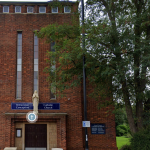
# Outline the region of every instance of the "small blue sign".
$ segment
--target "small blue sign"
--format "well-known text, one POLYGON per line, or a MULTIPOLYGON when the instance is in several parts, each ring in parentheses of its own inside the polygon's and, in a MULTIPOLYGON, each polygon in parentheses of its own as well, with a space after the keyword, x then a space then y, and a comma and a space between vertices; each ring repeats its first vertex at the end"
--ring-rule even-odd
POLYGON ((82 127, 90 127, 90 121, 82 121, 82 127))
POLYGON ((34 112, 31 111, 26 114, 26 118, 29 123, 35 123, 37 121, 38 117, 38 115, 33 111, 34 112))
POLYGON ((36 115, 33 113, 28 115, 28 119, 31 121, 34 121, 36 119, 36 115))
POLYGON ((106 128, 105 124, 91 124, 91 134, 106 134, 106 128))
POLYGON ((84 121, 83 123, 83 127, 86 127, 86 123, 84 121))
MULTIPOLYGON (((11 109, 14 110, 33 110, 33 103, 11 103, 11 109)), ((60 103, 39 103, 38 108, 40 110, 60 110, 60 103)))

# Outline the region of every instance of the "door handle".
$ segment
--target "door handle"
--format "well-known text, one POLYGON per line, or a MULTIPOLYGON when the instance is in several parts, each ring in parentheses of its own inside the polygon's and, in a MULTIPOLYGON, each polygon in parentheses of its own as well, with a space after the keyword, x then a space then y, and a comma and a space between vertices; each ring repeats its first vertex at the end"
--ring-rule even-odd
POLYGON ((37 139, 37 134, 36 137, 37 139))

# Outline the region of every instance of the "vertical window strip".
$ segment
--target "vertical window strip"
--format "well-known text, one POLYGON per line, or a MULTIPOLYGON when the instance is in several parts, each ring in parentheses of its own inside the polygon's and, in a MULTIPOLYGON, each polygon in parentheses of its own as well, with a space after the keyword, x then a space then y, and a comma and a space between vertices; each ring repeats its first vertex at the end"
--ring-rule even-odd
POLYGON ((17 39, 17 82, 16 93, 16 97, 17 99, 21 99, 22 87, 22 32, 18 32, 17 39))
POLYGON ((36 90, 38 93, 38 38, 34 33, 34 92, 36 90))
MULTIPOLYGON (((56 94, 55 96, 56 91, 56 87, 54 87, 53 83, 51 83, 50 90, 50 99, 56 99, 56 94)), ((56 42, 51 42, 51 51, 54 52, 55 52, 55 47, 54 49, 55 43, 56 42)), ((51 65, 53 72, 51 73, 55 73, 56 66, 54 64, 52 67, 51 65)))

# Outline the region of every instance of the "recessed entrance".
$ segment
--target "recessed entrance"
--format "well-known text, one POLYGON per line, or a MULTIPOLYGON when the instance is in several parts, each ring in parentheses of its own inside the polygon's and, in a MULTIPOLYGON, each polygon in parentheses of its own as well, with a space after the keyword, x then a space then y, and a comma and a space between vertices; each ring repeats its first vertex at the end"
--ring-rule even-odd
POLYGON ((46 150, 47 148, 47 124, 25 124, 25 150, 46 150))

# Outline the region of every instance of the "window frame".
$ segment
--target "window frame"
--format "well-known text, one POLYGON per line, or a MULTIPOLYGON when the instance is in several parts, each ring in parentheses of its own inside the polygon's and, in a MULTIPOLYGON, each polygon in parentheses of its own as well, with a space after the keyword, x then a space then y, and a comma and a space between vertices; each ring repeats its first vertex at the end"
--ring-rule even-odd
POLYGON ((21 6, 15 6, 15 13, 21 13, 21 6), (16 12, 16 7, 20 7, 20 12, 16 12))
POLYGON ((58 13, 58 7, 52 7, 51 10, 52 13, 58 13), (57 12, 53 12, 53 8, 57 8, 57 12))
POLYGON ((34 93, 36 89, 35 90, 35 86, 37 86, 37 92, 39 92, 39 39, 34 33, 34 62, 33 60, 34 64, 33 81, 33 93, 34 93), (37 52, 37 58, 35 58, 35 53, 37 52), (35 80, 37 79, 37 84, 35 84, 35 80), (37 78, 35 78, 36 72, 37 74, 37 78), (35 47, 37 46, 37 51, 36 51, 35 47), (37 38, 37 43, 35 42, 36 40, 37 38), (36 69, 37 67, 37 71, 36 69))
POLYGON ((34 7, 32 6, 27 6, 27 13, 33 13, 34 11, 34 7), (28 8, 32 8, 32 12, 28 12, 28 8))
POLYGON ((18 31, 17 34, 17 60, 16 65, 17 63, 16 68, 16 74, 17 72, 16 77, 16 100, 21 100, 22 99, 22 31, 18 31), (19 84, 17 84, 19 80, 20 79, 21 79, 20 86, 21 90, 20 88, 20 95, 21 93, 20 97, 18 97, 18 93, 19 89, 18 91, 19 84), (21 39, 20 43, 21 45, 19 45, 19 34, 21 34, 21 39), (19 79, 18 75, 19 71, 21 74, 19 79), (21 48, 19 51, 18 47, 20 47, 21 48), (21 70, 18 70, 18 66, 19 67, 21 70), (18 63, 19 61, 20 59, 20 63, 18 63), (18 57, 19 55, 20 57, 21 58, 18 57), (20 52, 20 56, 19 54, 20 52))
MULTIPOLYGON (((52 82, 50 85, 50 100, 56 100, 56 91, 56 87, 53 87, 54 88, 55 88, 55 89, 54 89, 55 93, 52 92, 52 83, 53 84, 52 82), (52 97, 51 99, 51 95, 54 95, 53 99, 52 97)), ((51 41, 50 44, 50 50, 51 52, 55 52, 55 48, 54 47, 56 42, 55 41, 51 41)), ((52 65, 54 66, 50 66, 53 67, 56 69, 56 65, 52 65)), ((55 82, 56 82, 56 81, 55 80, 55 82)))
POLYGON ((54 88, 55 92, 54 94, 52 91, 52 87, 51 89, 52 85, 52 82, 50 85, 50 100, 56 100, 56 87, 54 87, 55 89, 54 88), (51 97, 51 95, 54 95, 54 97, 51 97))
POLYGON ((71 7, 69 6, 64 6, 64 13, 71 13, 71 7), (67 12, 65 11, 65 7, 69 7, 70 8, 70 12, 67 12))
POLYGON ((16 138, 22 138, 22 128, 16 128, 16 138), (20 130, 21 134, 20 136, 17 136, 17 131, 20 130))
POLYGON ((40 6, 39 9, 39 13, 46 13, 46 6, 40 6), (45 12, 40 12, 40 8, 43 8, 41 7, 45 8, 45 12))
POLYGON ((3 13, 9 13, 9 8, 10 7, 6 5, 4 6, 3 7, 3 13), (8 12, 4 12, 4 7, 7 7, 8 7, 8 12))

